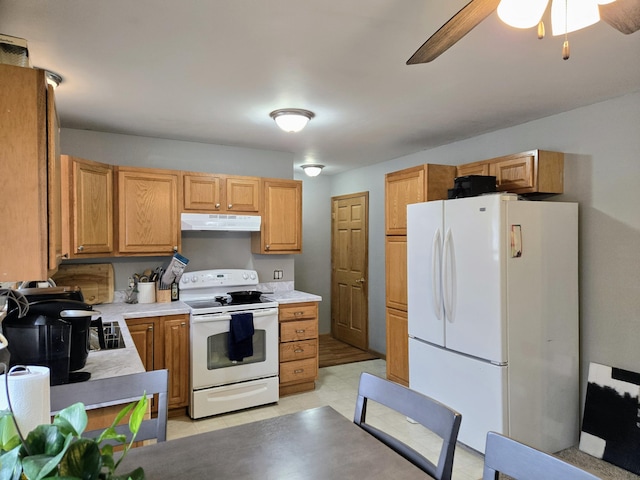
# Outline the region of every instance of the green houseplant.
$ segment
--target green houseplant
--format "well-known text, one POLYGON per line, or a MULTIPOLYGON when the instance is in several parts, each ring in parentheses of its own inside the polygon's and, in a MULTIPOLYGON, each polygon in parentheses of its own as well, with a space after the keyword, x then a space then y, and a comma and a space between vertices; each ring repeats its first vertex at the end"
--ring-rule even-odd
POLYGON ((51 425, 40 425, 33 430, 23 439, 17 431, 11 410, 0 411, 0 480, 38 480, 52 478, 99 480, 141 480, 145 478, 143 469, 140 467, 126 474, 115 474, 116 469, 131 447, 146 412, 148 401, 144 393, 140 400, 124 407, 115 418, 111 426, 106 429, 95 439, 81 437, 89 421, 83 403, 77 403, 66 408, 56 414, 51 425), (128 443, 126 437, 116 432, 115 427, 129 412, 129 428, 133 435, 128 443), (113 445, 106 442, 110 440, 123 445, 123 451, 117 462, 114 458, 113 445))

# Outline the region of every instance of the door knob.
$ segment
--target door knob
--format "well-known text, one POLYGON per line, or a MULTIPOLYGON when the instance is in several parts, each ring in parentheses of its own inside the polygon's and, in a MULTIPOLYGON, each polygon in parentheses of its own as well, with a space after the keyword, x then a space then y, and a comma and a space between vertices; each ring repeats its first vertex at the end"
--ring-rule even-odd
POLYGON ((365 283, 365 279, 363 278, 359 278, 361 279, 357 279, 356 282, 357 283, 365 283))

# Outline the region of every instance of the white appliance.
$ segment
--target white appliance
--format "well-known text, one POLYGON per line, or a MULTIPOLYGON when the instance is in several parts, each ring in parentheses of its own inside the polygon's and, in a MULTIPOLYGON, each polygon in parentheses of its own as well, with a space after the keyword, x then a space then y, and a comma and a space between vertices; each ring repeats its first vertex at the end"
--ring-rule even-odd
POLYGON ((190 369, 191 399, 189 411, 191 418, 195 419, 275 402, 279 400, 278 354, 278 304, 250 289, 259 284, 257 274, 254 270, 228 269, 184 272, 180 284, 180 298, 191 308, 190 323, 191 351, 190 356, 190 369), (252 355, 236 360, 229 360, 229 334, 232 315, 251 313, 253 318, 252 355), (228 295, 236 291, 238 295, 228 295))
POLYGON ((574 203, 524 201, 512 194, 492 194, 476 197, 412 204, 407 207, 409 373, 410 387, 446 404, 463 414, 458 440, 483 454, 487 431, 496 431, 548 452, 554 452, 576 444, 578 437, 579 411, 578 304, 578 206, 574 203))
POLYGON ((261 225, 261 216, 257 215, 218 214, 189 213, 181 213, 181 230, 216 231, 242 231, 246 232, 255 231, 260 231, 261 225))

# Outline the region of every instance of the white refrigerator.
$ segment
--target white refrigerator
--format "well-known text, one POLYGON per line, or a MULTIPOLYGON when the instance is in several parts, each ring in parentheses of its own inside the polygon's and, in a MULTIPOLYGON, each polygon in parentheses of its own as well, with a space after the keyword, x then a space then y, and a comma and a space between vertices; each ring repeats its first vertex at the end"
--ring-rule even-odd
POLYGON ((458 441, 484 454, 486 432, 496 431, 550 453, 577 444, 579 428, 578 241, 578 206, 574 203, 519 200, 514 194, 492 194, 475 197, 411 204, 407 208, 409 375, 410 387, 446 404, 463 414, 458 441))

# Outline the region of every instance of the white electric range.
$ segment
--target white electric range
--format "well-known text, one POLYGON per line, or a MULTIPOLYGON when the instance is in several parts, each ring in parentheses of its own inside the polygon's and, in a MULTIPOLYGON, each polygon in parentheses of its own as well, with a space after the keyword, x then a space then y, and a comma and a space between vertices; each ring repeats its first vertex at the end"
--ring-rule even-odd
POLYGON ((180 300, 190 306, 190 334, 191 342, 190 375, 191 393, 190 416, 195 419, 275 402, 279 400, 278 363, 278 303, 261 295, 256 287, 259 283, 257 272, 252 270, 232 269, 215 269, 183 273, 180 283, 180 300), (246 338, 238 354, 238 345, 230 331, 234 322, 245 322, 234 324, 246 327, 248 318, 253 318, 253 334, 248 345, 246 338))

